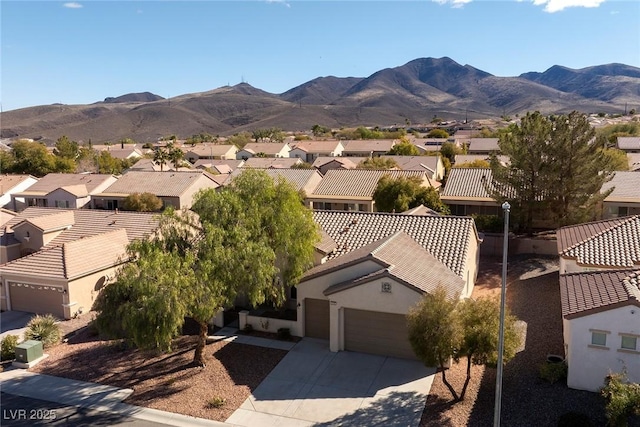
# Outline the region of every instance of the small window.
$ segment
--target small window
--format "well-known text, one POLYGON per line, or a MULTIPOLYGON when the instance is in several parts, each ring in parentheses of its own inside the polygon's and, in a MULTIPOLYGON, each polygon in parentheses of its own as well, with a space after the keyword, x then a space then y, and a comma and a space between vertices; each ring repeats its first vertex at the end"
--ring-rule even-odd
POLYGON ((623 335, 621 337, 621 348, 623 349, 632 350, 636 350, 637 348, 637 337, 633 336, 623 335))
POLYGON ((606 346, 606 333, 602 332, 594 332, 596 331, 592 332, 591 344, 593 345, 600 346, 606 346))

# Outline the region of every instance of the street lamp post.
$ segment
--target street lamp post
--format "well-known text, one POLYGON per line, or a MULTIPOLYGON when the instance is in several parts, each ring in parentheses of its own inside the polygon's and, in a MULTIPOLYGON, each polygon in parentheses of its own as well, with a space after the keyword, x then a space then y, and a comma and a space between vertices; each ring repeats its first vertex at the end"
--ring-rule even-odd
POLYGON ((503 364, 504 342, 505 303, 506 297, 507 255, 508 257, 508 235, 509 215, 511 206, 507 201, 501 205, 504 212, 504 232, 503 248, 502 271, 501 302, 500 314, 499 337, 498 356, 496 382, 494 417, 494 427, 500 427, 500 422, 502 386, 503 364))

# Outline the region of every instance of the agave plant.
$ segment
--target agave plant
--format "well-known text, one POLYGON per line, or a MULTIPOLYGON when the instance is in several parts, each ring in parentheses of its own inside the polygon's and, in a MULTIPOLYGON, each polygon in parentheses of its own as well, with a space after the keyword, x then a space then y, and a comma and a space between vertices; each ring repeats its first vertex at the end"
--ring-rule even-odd
POLYGON ((25 332, 25 339, 42 341, 44 349, 60 342, 61 338, 61 333, 59 325, 57 324, 58 320, 50 314, 45 315, 36 315, 28 322, 26 331, 25 332))

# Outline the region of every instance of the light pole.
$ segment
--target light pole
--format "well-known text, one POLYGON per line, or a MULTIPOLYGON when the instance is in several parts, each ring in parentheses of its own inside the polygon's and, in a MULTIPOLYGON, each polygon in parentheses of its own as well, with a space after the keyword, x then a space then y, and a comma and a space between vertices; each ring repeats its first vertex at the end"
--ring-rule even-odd
POLYGON ((494 427, 499 427, 500 423, 502 384, 503 364, 504 342, 504 331, 505 311, 506 289, 507 264, 508 248, 508 235, 509 215, 511 206, 507 201, 501 205, 504 212, 504 235, 503 248, 502 271, 501 301, 500 314, 499 337, 498 357, 496 381, 495 401, 494 414, 494 427))

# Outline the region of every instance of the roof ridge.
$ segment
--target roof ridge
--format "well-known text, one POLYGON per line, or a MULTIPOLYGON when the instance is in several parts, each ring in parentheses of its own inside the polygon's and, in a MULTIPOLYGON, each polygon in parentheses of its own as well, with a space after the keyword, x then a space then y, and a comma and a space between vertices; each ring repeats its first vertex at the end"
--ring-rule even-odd
POLYGON ((640 270, 636 270, 623 279, 622 283, 630 298, 635 300, 640 301, 640 270))
MULTIPOLYGON (((602 223, 608 221, 614 222, 615 221, 620 221, 620 222, 609 227, 567 248, 562 253, 566 253, 578 247, 599 237, 628 223, 636 219, 640 219, 640 215, 631 215, 631 216, 620 218, 606 220, 594 221, 587 224, 602 223)), ((568 227, 576 227, 581 226, 586 224, 578 224, 568 227)))
POLYGON ((383 237, 384 241, 373 250, 371 251, 371 255, 384 262, 387 264, 390 264, 376 256, 376 254, 386 246, 401 234, 406 234, 403 230, 399 230, 392 234, 391 234, 384 238, 383 237))

